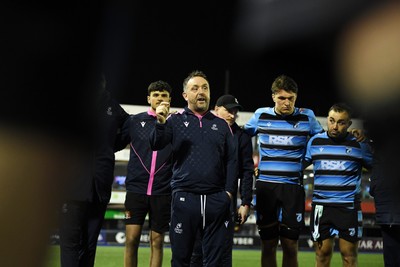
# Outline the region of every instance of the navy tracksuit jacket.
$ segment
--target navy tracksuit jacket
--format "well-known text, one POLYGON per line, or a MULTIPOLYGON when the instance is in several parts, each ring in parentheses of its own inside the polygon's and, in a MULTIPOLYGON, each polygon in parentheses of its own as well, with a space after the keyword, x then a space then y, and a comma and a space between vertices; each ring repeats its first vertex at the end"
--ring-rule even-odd
POLYGON ((164 124, 157 124, 149 139, 153 150, 158 150, 171 143, 174 157, 173 164, 171 186, 173 191, 170 234, 172 253, 172 266, 189 266, 197 231, 201 231, 203 242, 204 260, 207 266, 219 266, 221 263, 224 240, 229 232, 228 227, 231 222, 230 217, 230 209, 231 201, 226 192, 234 193, 237 181, 237 157, 236 148, 231 130, 226 121, 210 112, 200 116, 193 113, 187 106, 181 112, 171 115, 164 124))

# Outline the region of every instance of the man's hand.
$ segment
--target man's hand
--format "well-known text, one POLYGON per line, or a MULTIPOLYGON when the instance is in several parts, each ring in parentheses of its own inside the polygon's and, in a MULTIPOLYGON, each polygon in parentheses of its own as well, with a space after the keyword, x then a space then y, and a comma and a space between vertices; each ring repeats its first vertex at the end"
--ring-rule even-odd
POLYGON ((164 124, 169 113, 170 103, 168 102, 161 102, 159 106, 156 109, 157 120, 159 123, 164 124))
POLYGON ((238 215, 240 220, 240 224, 244 224, 246 222, 249 215, 250 207, 247 205, 241 205, 238 210, 238 215))
POLYGON ((358 129, 351 129, 350 132, 356 139, 357 142, 362 142, 366 140, 367 139, 363 131, 364 130, 358 129))

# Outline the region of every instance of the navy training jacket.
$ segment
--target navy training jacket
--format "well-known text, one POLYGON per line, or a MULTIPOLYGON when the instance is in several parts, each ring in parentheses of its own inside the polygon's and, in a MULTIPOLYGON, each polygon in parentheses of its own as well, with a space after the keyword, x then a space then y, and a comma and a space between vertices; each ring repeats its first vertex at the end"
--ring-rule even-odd
POLYGON ((182 111, 169 116, 165 124, 156 123, 154 130, 150 136, 151 145, 153 150, 157 150, 161 149, 167 145, 172 144, 174 158, 173 163, 173 173, 171 183, 172 191, 182 191, 191 192, 197 194, 209 194, 225 190, 233 194, 235 190, 237 179, 237 159, 236 148, 231 130, 226 121, 209 111, 202 116, 195 115, 187 106, 182 111))
POLYGON ((100 203, 108 203, 111 197, 112 185, 114 180, 115 152, 121 149, 116 144, 122 125, 129 115, 111 95, 106 89, 102 96, 93 118, 93 125, 91 139, 84 145, 80 167, 77 171, 77 175, 70 180, 65 189, 65 199, 75 201, 93 201, 96 197, 100 203))
POLYGON ((127 177, 125 183, 127 191, 140 194, 153 195, 167 195, 171 194, 171 189, 170 185, 172 173, 172 152, 171 145, 168 145, 160 151, 152 151, 149 141, 149 136, 153 129, 156 122, 156 114, 150 109, 146 112, 139 113, 135 115, 130 115, 129 119, 124 124, 121 136, 123 143, 130 145, 130 156, 127 169, 127 177))

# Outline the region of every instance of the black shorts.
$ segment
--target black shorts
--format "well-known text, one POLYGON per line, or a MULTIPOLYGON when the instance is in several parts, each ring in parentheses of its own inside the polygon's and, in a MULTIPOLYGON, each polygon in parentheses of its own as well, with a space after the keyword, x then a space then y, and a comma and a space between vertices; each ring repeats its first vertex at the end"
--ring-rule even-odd
POLYGON ((304 227, 305 196, 305 192, 303 187, 299 185, 278 183, 273 183, 260 181, 256 181, 256 211, 257 225, 262 226, 269 225, 275 222, 278 222, 285 225, 290 228, 299 229, 304 227))
POLYGON ((149 229, 156 232, 161 233, 169 231, 169 226, 171 214, 171 195, 155 195, 149 196, 144 194, 140 194, 129 192, 127 192, 125 202, 125 223, 126 225, 130 224, 143 225, 148 214, 149 225, 149 229))
POLYGON ((313 241, 321 241, 336 236, 336 235, 343 239, 353 243, 361 239, 362 235, 362 213, 360 205, 354 208, 331 206, 327 206, 312 204, 312 209, 310 217, 310 225, 311 237, 313 241))

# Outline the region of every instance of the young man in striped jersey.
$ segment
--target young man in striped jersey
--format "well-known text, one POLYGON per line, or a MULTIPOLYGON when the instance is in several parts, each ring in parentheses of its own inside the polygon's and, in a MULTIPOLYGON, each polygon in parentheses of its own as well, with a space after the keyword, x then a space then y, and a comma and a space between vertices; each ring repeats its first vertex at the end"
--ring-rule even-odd
POLYGON ((277 266, 276 252, 279 241, 282 247, 283 255, 282 266, 298 266, 297 256, 298 252, 298 241, 300 232, 304 225, 305 193, 302 182, 302 168, 301 163, 309 137, 324 131, 312 110, 308 109, 295 107, 298 90, 296 82, 291 78, 285 75, 281 75, 274 80, 271 90, 275 107, 264 107, 257 109, 244 128, 252 136, 257 136, 259 154, 258 175, 256 182, 256 208, 257 222, 261 243, 261 266, 277 266))
POLYGON ((339 245, 343 266, 357 266, 358 242, 362 236, 362 216, 360 194, 361 177, 363 167, 371 170, 372 162, 372 151, 368 142, 357 142, 356 138, 347 131, 351 124, 352 112, 349 106, 343 103, 337 103, 330 108, 327 119, 328 131, 314 136, 309 140, 304 161, 304 167, 313 164, 314 184, 310 222, 311 237, 314 242, 316 254, 316 267, 330 266, 333 251, 335 235, 339 235, 339 245))

